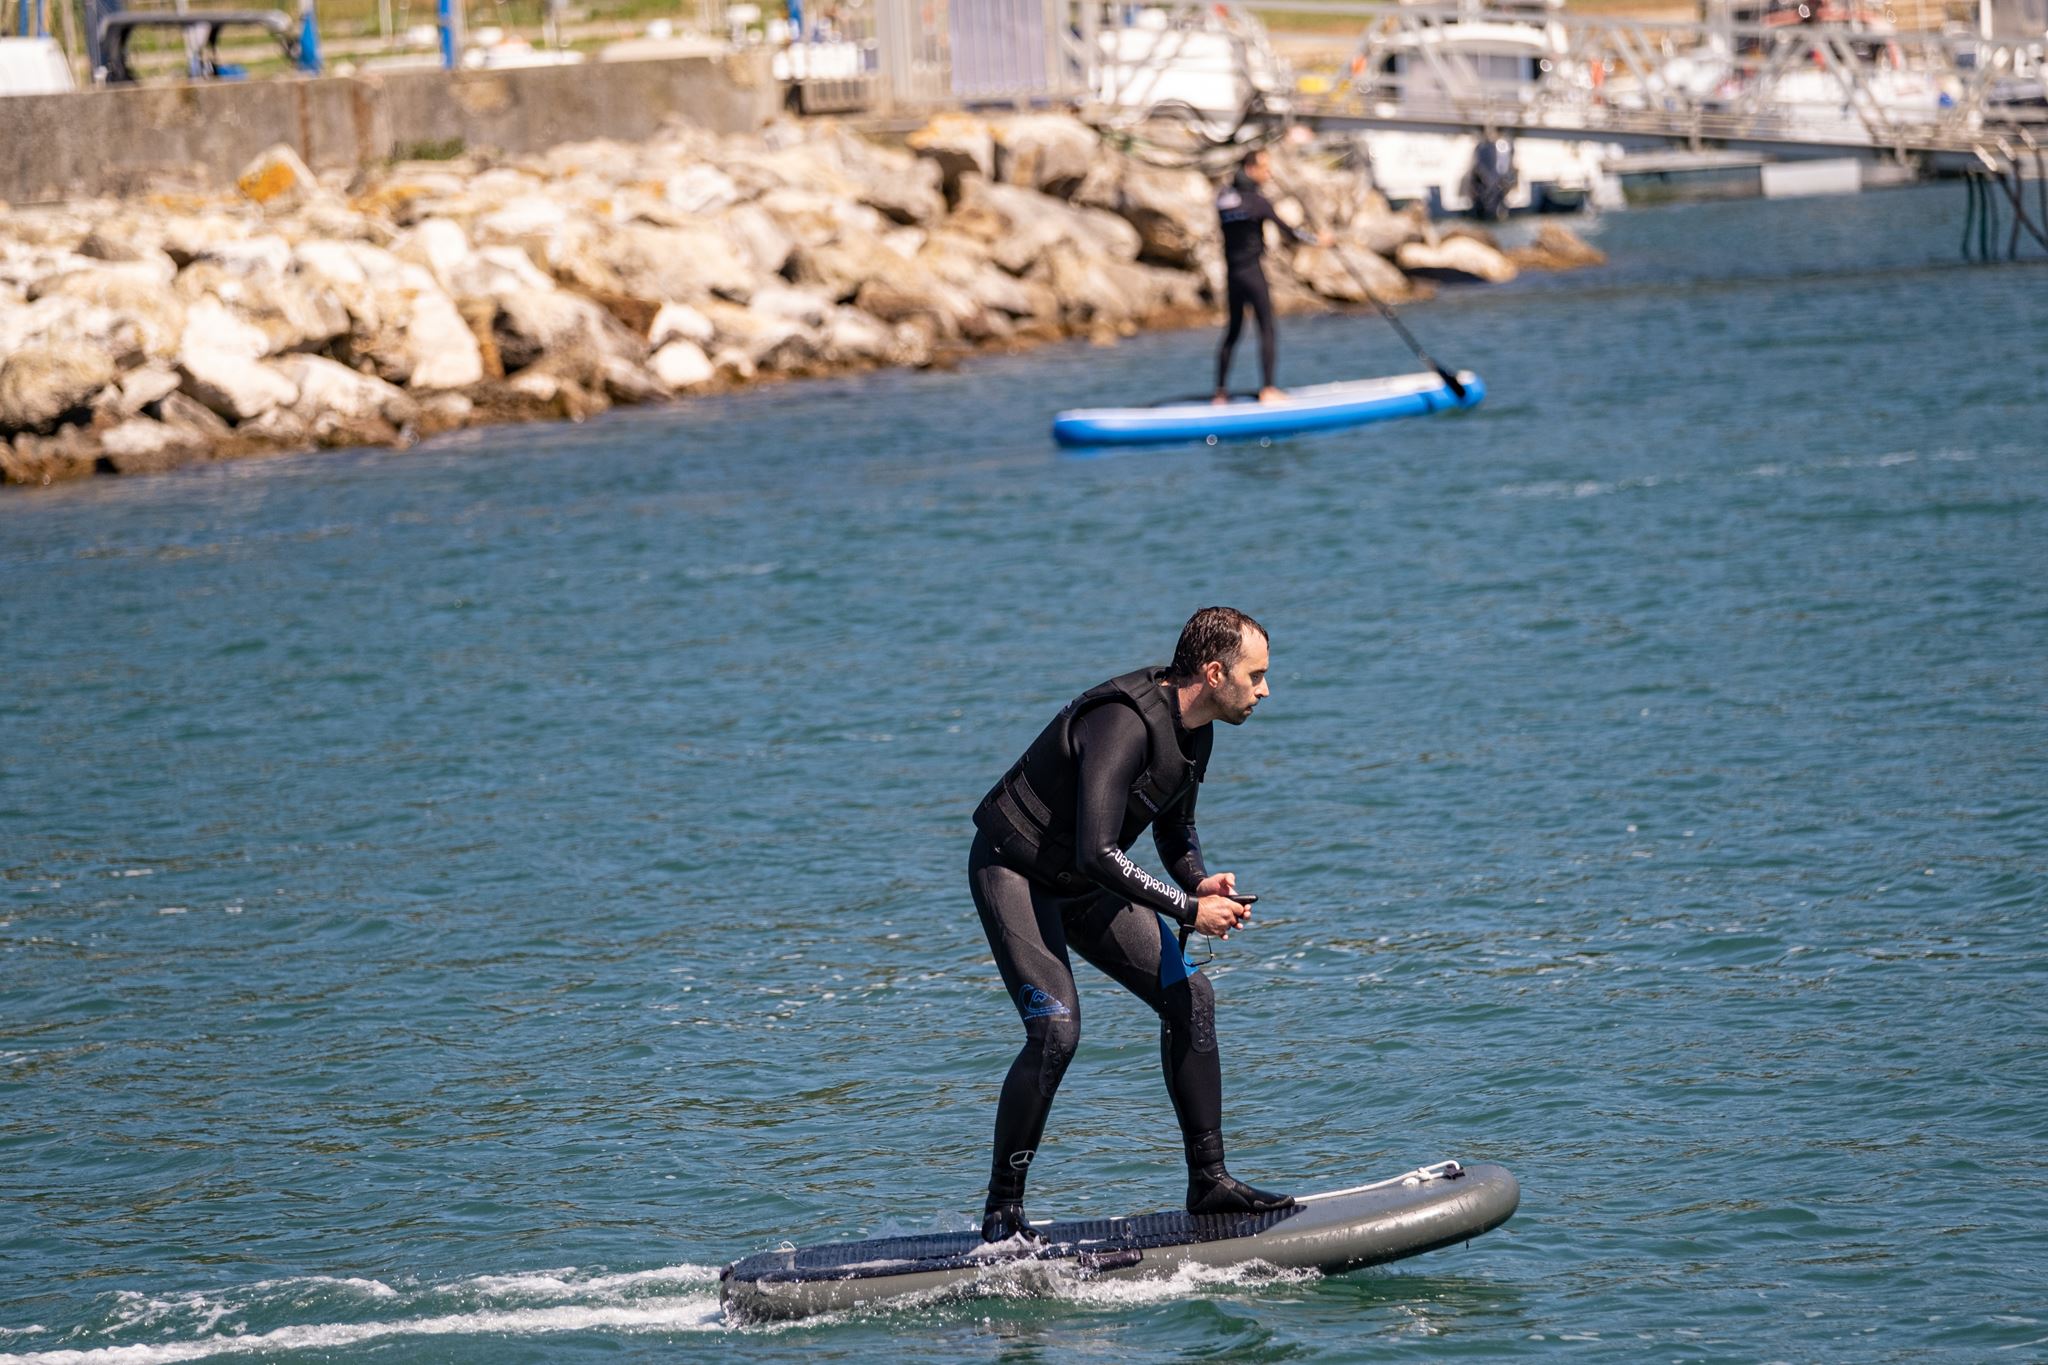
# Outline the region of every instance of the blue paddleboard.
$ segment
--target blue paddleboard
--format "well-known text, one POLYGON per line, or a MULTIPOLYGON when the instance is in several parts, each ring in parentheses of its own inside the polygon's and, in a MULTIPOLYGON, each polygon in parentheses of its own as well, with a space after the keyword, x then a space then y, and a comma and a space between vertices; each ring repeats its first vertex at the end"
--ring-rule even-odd
POLYGON ((1461 398, 1434 372, 1303 387, 1289 391, 1285 399, 1271 404, 1239 399, 1223 405, 1200 400, 1149 407, 1073 409, 1056 414, 1053 436, 1062 446, 1077 447, 1250 439, 1339 428, 1476 406, 1485 396, 1483 381, 1468 371, 1457 376, 1465 391, 1461 398))

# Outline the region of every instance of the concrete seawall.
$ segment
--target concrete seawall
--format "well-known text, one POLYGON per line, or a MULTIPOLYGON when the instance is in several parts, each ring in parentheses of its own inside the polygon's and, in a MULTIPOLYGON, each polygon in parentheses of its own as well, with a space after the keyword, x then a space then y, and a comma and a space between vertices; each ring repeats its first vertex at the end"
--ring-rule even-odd
POLYGON ((700 57, 461 72, 405 71, 352 76, 132 87, 55 95, 0 98, 0 142, 11 154, 0 160, 0 201, 22 204, 134 194, 168 182, 210 186, 226 185, 254 156, 280 141, 288 142, 315 171, 362 171, 426 148, 492 148, 518 156, 585 139, 646 140, 670 119, 724 134, 757 131, 780 110, 783 94, 760 53, 719 58, 700 57))

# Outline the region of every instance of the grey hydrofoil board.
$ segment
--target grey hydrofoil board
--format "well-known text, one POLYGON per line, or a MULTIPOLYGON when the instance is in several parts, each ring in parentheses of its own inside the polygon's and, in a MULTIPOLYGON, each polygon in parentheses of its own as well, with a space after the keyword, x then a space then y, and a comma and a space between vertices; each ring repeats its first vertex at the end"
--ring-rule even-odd
POLYGON ((986 1245, 972 1232, 903 1236, 764 1252, 735 1261, 721 1272, 721 1299, 728 1313, 745 1320, 798 1317, 970 1285, 979 1280, 1030 1265, 1079 1277, 1168 1276, 1183 1265, 1230 1266, 1249 1262, 1334 1273, 1411 1256, 1470 1239, 1505 1223, 1519 1204, 1519 1186, 1513 1175, 1499 1165, 1445 1161, 1379 1182, 1302 1197, 1294 1208, 1263 1214, 1192 1215, 1176 1212, 1038 1224, 1045 1242, 986 1245))

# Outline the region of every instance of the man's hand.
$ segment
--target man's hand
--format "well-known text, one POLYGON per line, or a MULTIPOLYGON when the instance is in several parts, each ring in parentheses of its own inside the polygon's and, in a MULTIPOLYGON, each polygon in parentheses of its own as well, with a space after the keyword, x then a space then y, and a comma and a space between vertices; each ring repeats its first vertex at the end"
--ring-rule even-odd
POLYGON ((1208 876, 1199 881, 1193 892, 1198 898, 1216 896, 1230 896, 1236 894, 1236 879, 1234 873, 1224 872, 1208 876))
MULTIPOLYGON (((1194 927, 1196 931, 1213 938, 1226 939, 1231 932, 1245 925, 1250 919, 1251 907, 1240 904, 1224 895, 1204 894, 1198 900, 1194 927)), ((1216 879, 1211 878, 1204 881, 1203 886, 1216 879)))

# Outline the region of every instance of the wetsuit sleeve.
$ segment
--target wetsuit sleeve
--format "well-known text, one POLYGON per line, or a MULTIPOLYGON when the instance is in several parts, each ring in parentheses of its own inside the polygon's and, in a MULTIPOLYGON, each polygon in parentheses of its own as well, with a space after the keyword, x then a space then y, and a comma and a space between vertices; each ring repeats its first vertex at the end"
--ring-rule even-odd
POLYGON ((1261 194, 1257 206, 1259 218, 1263 221, 1269 221, 1275 224, 1281 232, 1300 245, 1318 245, 1319 239, 1315 234, 1289 224, 1280 218, 1271 202, 1261 194))
POLYGON ((1196 901, 1133 863, 1118 843, 1131 790, 1147 760, 1148 744, 1144 721, 1129 707, 1113 704, 1096 706, 1073 727, 1078 772, 1077 820, 1075 846, 1078 870, 1092 882, 1136 904, 1155 909, 1183 923, 1193 923, 1196 901))

